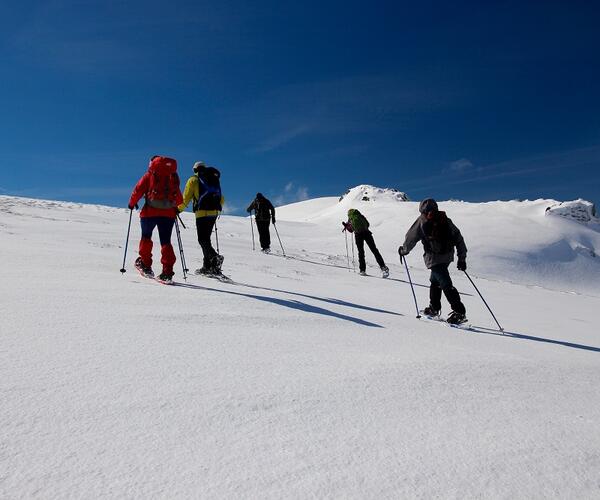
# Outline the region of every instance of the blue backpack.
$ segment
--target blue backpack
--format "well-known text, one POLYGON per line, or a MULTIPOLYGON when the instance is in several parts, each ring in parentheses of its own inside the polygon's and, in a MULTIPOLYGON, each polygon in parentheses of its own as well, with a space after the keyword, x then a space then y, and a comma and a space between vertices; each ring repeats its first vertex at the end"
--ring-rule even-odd
POLYGON ((211 210, 222 211, 221 200, 222 196, 220 184, 220 171, 212 167, 208 167, 201 170, 197 173, 199 184, 199 189, 200 195, 198 200, 194 200, 193 210, 211 210))

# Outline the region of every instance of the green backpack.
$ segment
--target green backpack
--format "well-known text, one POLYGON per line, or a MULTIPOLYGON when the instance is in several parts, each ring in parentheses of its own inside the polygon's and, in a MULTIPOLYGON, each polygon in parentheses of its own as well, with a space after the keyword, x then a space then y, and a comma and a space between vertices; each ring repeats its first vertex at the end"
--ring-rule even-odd
POLYGON ((369 227, 369 223, 365 217, 356 209, 350 209, 348 212, 348 218, 352 225, 354 232, 357 233, 367 231, 369 227))

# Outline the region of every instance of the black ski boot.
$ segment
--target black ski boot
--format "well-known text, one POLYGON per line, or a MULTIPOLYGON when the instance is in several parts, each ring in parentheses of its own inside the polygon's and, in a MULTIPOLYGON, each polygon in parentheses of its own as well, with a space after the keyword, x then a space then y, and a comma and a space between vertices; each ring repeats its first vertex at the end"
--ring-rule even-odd
POLYGON ((435 309, 430 305, 423 310, 423 314, 426 316, 431 317, 439 317, 441 312, 441 310, 437 310, 435 309))
POLYGON ((213 259, 211 269, 212 267, 213 274, 221 274, 221 269, 224 258, 222 255, 217 254, 213 259))
POLYGON ((466 315, 455 311, 452 311, 446 320, 446 322, 450 324, 457 325, 464 323, 467 321, 466 315))

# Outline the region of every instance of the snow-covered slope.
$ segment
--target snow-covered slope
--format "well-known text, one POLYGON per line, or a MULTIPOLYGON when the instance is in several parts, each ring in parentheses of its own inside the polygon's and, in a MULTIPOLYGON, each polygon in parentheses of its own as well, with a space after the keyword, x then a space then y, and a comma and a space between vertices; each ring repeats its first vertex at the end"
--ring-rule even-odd
MULTIPOLYGON (((290 259, 252 251, 249 218, 221 217, 218 242, 225 257, 224 269, 237 284, 227 284, 191 275, 185 283, 177 266, 176 286, 165 286, 140 277, 132 268, 140 227, 135 213, 125 275, 120 275, 128 210, 0 196, 0 251, 2 266, 0 303, 0 498, 596 498, 600 491, 600 392, 600 344, 595 315, 600 299, 590 294, 572 294, 488 279, 488 272, 503 269, 485 244, 491 241, 500 256, 516 241, 543 241, 537 231, 598 248, 593 231, 570 221, 543 216, 545 203, 443 204, 466 234, 478 285, 506 330, 502 336, 468 281, 452 271, 475 329, 468 332, 415 318, 414 302, 404 272, 394 259, 396 245, 417 212, 414 202, 384 202, 364 208, 392 272, 390 280, 379 279, 368 254, 370 277, 363 278, 348 270, 337 202, 319 200, 281 209, 277 227, 290 259), (494 224, 511 231, 492 239, 494 224), (469 219, 486 220, 491 228, 470 225, 469 219)), ((188 267, 196 268, 201 260, 190 212, 185 214, 183 240, 188 267)), ((427 302, 427 275, 417 255, 410 256, 419 305, 427 302)))
MULTIPOLYGON (((532 201, 500 201, 485 203, 470 203, 457 201, 439 202, 440 206, 461 230, 469 249, 468 260, 469 269, 476 275, 501 280, 585 293, 600 294, 600 223, 594 215, 593 205, 583 200, 564 203, 544 199, 532 201)), ((311 222, 315 224, 315 232, 319 234, 319 241, 328 240, 332 244, 344 237, 337 231, 349 208, 358 208, 369 219, 375 240, 388 258, 396 258, 397 247, 403 242, 405 233, 418 215, 418 202, 403 201, 392 191, 379 190, 379 198, 363 200, 363 193, 368 190, 377 192, 378 188, 367 186, 352 188, 342 199, 331 197, 305 201, 278 208, 278 220, 311 222)), ((414 266, 422 266, 421 247, 419 244, 408 260, 414 266)))

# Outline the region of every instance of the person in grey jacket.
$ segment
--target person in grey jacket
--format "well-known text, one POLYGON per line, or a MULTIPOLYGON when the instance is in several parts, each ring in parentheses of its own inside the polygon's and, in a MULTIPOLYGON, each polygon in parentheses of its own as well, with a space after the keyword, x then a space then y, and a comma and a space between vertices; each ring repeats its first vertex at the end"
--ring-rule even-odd
POLYGON ((466 271, 466 260, 467 248, 459 230, 446 215, 445 211, 439 211, 437 203, 432 199, 424 199, 419 206, 420 215, 407 232, 404 243, 398 250, 401 257, 407 255, 420 240, 424 249, 424 259, 426 267, 431 270, 430 283, 430 305, 423 311, 426 316, 439 316, 441 312, 441 297, 443 292, 451 306, 452 311, 446 322, 453 324, 459 324, 466 321, 466 309, 461 301, 459 292, 454 287, 448 271, 449 264, 454 260, 454 250, 456 246, 457 256, 457 268, 462 271, 466 271))

